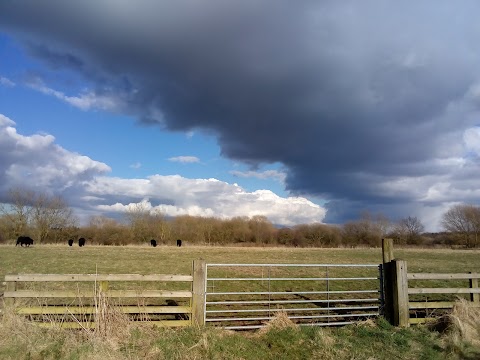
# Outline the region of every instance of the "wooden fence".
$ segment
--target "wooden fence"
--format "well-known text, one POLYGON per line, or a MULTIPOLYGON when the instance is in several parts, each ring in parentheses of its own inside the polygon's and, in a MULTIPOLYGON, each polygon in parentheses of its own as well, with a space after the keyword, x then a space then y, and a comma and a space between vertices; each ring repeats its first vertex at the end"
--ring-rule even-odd
POLYGON ((474 273, 409 273, 407 269, 407 262, 399 259, 393 259, 393 245, 391 239, 384 239, 383 243, 385 283, 385 316, 393 325, 406 327, 412 324, 419 324, 424 323, 446 313, 449 309, 453 308, 456 300, 462 298, 470 302, 470 306, 480 307, 480 289, 478 285, 480 274, 474 273))
POLYGON ((118 311, 125 314, 130 320, 143 321, 161 326, 189 326, 195 324, 204 325, 204 303, 205 261, 193 261, 193 275, 173 275, 153 274, 149 275, 129 274, 67 274, 63 275, 51 274, 5 275, 6 289, 4 293, 5 306, 12 306, 18 314, 24 315, 43 326, 58 326, 70 328, 92 328, 99 325, 100 315, 105 315, 105 311, 118 311))

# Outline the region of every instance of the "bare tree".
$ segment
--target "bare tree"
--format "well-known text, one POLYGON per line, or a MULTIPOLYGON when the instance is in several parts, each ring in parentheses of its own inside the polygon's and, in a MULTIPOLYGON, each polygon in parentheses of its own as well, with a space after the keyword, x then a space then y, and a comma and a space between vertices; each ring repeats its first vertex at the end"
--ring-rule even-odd
POLYGON ((382 214, 378 214, 374 215, 367 211, 362 212, 360 220, 348 222, 343 225, 342 234, 343 232, 343 242, 348 245, 352 245, 367 244, 373 246, 379 246, 382 238, 387 234, 390 227, 390 221, 382 214))
POLYGON ((8 197, 8 204, 1 204, 0 208, 0 212, 8 223, 9 229, 9 237, 15 238, 28 232, 31 218, 32 206, 31 208, 32 201, 35 196, 35 192, 24 189, 18 188, 13 188, 9 190, 8 197))
POLYGON ((136 204, 130 204, 128 209, 125 214, 131 230, 135 242, 143 243, 151 239, 154 235, 152 230, 150 227, 150 210, 145 202, 141 202, 136 204))
POLYGON ((171 236, 171 227, 169 223, 166 219, 166 215, 159 210, 157 209, 153 212, 152 217, 153 222, 154 220, 155 233, 155 237, 157 237, 163 243, 167 242, 168 240, 171 236))
POLYGON ((54 241, 61 237, 65 229, 75 227, 76 221, 72 211, 61 197, 57 196, 51 196, 26 189, 14 188, 9 191, 9 203, 3 205, 0 209, 4 217, 9 221, 11 228, 10 232, 12 237, 15 237, 29 233, 40 243, 47 240, 54 241))
POLYGON ((461 235, 467 247, 474 247, 478 245, 478 237, 480 230, 480 208, 476 206, 463 204, 461 205, 456 205, 452 207, 443 215, 442 224, 445 230, 454 233, 461 235))
POLYGON ((82 234, 89 237, 93 243, 108 245, 125 245, 132 242, 132 233, 126 225, 118 222, 114 219, 99 215, 90 218, 88 227, 82 229, 82 234))
POLYGON ((273 225, 268 219, 267 217, 260 215, 256 215, 249 219, 248 223, 250 231, 251 242, 262 243, 267 244, 273 242, 276 231, 273 225))
POLYGON ((421 235, 424 231, 424 226, 418 218, 410 216, 400 220, 395 228, 394 232, 394 236, 396 237, 398 242, 402 243, 411 244, 417 244, 421 242, 421 235))
POLYGON ((56 242, 63 237, 64 232, 68 229, 74 228, 76 224, 76 219, 73 214, 73 211, 70 209, 62 198, 58 196, 49 196, 45 194, 34 194, 31 215, 31 220, 38 242, 42 243, 51 238, 50 240, 56 242))

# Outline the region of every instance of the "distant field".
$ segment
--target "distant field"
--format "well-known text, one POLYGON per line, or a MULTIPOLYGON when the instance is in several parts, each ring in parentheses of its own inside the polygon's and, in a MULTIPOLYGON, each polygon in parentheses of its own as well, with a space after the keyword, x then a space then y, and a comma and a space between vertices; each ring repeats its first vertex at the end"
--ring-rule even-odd
MULTIPOLYGON (((204 259, 208 262, 219 263, 307 263, 338 264, 345 263, 362 264, 369 263, 373 264, 382 262, 381 248, 364 249, 278 248, 216 247, 195 246, 178 248, 170 247, 125 246, 121 247, 107 246, 87 246, 83 248, 54 245, 38 245, 28 248, 2 245, 0 249, 0 279, 4 278, 5 274, 32 273, 122 273, 145 274, 159 273, 168 274, 190 274, 193 259, 204 259)), ((394 253, 395 257, 407 260, 409 271, 418 272, 480 272, 480 250, 420 249, 396 249, 394 253)), ((0 291, 4 292, 2 284, 0 291)))

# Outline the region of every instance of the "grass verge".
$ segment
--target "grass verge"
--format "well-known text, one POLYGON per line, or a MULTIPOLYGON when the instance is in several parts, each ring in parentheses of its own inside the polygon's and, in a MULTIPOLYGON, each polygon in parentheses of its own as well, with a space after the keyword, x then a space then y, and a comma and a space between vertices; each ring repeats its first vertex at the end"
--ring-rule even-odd
POLYGON ((0 321, 0 359, 7 359, 147 359, 273 359, 277 360, 284 359, 413 359, 433 360, 440 359, 480 359, 480 339, 478 309, 469 308, 466 303, 459 303, 452 315, 439 321, 447 326, 419 326, 406 329, 394 328, 382 318, 339 328, 297 327, 281 312, 264 328, 255 332, 233 332, 211 327, 172 329, 144 325, 126 324, 122 318, 110 318, 108 329, 97 330, 68 330, 56 328, 41 328, 16 315, 11 311, 6 311, 0 321))

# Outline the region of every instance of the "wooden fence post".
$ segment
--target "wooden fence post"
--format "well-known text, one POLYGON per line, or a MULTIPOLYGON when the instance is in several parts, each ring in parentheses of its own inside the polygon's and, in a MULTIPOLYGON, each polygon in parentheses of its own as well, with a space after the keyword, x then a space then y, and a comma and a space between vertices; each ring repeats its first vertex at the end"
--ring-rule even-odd
POLYGON ((206 264, 205 260, 193 260, 193 273, 192 296, 192 324, 195 324, 199 326, 205 326, 205 311, 206 307, 205 300, 206 269, 206 264))
POLYGON ((409 305, 407 271, 407 265, 406 261, 396 259, 391 262, 393 264, 392 267, 393 273, 391 278, 393 286, 393 325, 403 327, 409 327, 409 305))
POLYGON ((389 323, 393 324, 393 295, 392 272, 392 261, 394 256, 393 253, 393 239, 382 239, 382 257, 383 263, 382 267, 383 271, 383 302, 383 314, 386 319, 389 323))
POLYGON ((383 262, 384 264, 389 262, 393 260, 394 259, 393 250, 393 239, 387 238, 386 239, 382 239, 382 248, 383 262))
MULTIPOLYGON (((480 294, 476 293, 471 293, 470 296, 470 301, 477 303, 479 303, 480 301, 480 294)), ((478 288, 478 280, 476 277, 475 279, 471 278, 470 280, 469 278, 469 284, 470 288, 478 288)), ((478 275, 477 274, 470 272, 470 274, 474 275, 478 275)))

